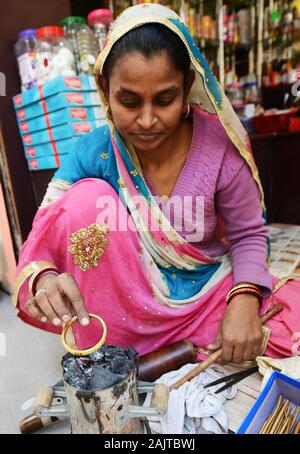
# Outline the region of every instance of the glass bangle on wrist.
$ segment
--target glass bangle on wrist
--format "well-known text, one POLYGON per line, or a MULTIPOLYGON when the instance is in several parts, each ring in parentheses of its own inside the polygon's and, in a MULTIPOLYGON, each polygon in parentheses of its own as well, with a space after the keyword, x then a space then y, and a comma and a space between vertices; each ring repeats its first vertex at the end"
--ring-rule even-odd
POLYGON ((262 302, 263 299, 262 296, 262 292, 257 286, 249 284, 249 285, 245 284, 241 284, 236 286, 232 289, 228 293, 226 297, 226 304, 229 304, 232 299, 236 296, 240 294, 251 294, 257 297, 261 306, 262 302))
POLYGON ((59 274, 56 268, 54 268, 46 267, 32 274, 32 275, 29 281, 29 293, 33 296, 35 296, 36 292, 36 286, 39 279, 43 276, 47 274, 52 274, 59 275, 59 274))
POLYGON ((242 284, 238 284, 231 289, 228 293, 227 296, 228 296, 232 295, 230 294, 240 289, 252 289, 262 294, 262 292, 259 287, 253 284, 241 283, 242 284))
POLYGON ((229 293, 235 290, 242 288, 251 288, 256 290, 261 291, 259 287, 257 285, 245 283, 241 283, 236 285, 227 293, 229 293))
POLYGON ((237 290, 237 291, 232 293, 227 299, 226 297, 226 303, 229 304, 232 299, 236 296, 240 294, 249 294, 253 295, 257 297, 261 305, 262 301, 262 299, 260 293, 259 293, 254 290, 248 289, 249 290, 244 289, 246 290, 237 290))

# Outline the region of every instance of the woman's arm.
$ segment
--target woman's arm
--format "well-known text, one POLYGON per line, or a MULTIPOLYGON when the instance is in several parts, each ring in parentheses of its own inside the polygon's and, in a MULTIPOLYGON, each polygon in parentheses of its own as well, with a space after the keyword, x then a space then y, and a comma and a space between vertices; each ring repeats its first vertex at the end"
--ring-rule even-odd
POLYGON ((20 318, 24 321, 37 327, 56 333, 60 333, 62 322, 66 321, 63 317, 77 315, 84 325, 88 319, 88 314, 78 287, 72 276, 64 272, 66 268, 68 244, 64 232, 67 226, 60 220, 61 214, 65 209, 64 197, 56 202, 39 210, 34 219, 32 229, 26 241, 21 248, 17 272, 17 276, 14 287, 13 303, 16 307, 20 318), (35 287, 36 293, 34 298, 31 291, 34 281, 30 282, 35 273, 39 274, 49 269, 56 270, 55 274, 46 274, 38 278, 35 287))
POLYGON ((267 257, 268 253, 268 246, 267 241, 269 234, 269 230, 265 223, 262 212, 257 185, 252 176, 251 170, 245 162, 237 173, 227 186, 216 193, 216 207, 224 221, 226 238, 230 244, 230 251, 232 262, 234 285, 236 285, 240 282, 247 282, 258 285, 263 292, 264 297, 269 295, 272 290, 272 279, 268 269, 267 257))
MULTIPOLYGON (((268 271, 267 258, 267 248, 268 229, 265 224, 260 203, 258 189, 248 165, 245 161, 230 180, 217 191, 215 199, 217 212, 221 215, 224 221, 226 239, 229 241, 232 264, 234 285, 243 282, 255 284, 263 290, 263 296, 267 296, 272 290, 272 278, 268 271)), ((239 363, 245 360, 252 360, 259 354, 262 340, 262 333, 259 315, 259 301, 257 297, 249 294, 241 294, 234 297, 230 302, 226 310, 215 341, 210 347, 214 349, 222 347, 222 361, 239 363)))

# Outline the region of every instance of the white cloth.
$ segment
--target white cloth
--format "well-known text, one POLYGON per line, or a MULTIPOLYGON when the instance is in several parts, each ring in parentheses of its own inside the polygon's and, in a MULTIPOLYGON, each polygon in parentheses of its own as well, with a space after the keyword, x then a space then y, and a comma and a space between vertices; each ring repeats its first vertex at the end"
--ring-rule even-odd
MULTIPOLYGON (((224 407, 225 400, 234 398, 238 390, 235 385, 218 394, 213 393, 225 383, 204 389, 204 385, 225 376, 224 371, 219 367, 215 366, 211 366, 190 381, 170 393, 167 413, 163 416, 159 417, 150 417, 148 419, 152 433, 171 434, 194 434, 209 433, 220 434, 228 432, 228 419, 224 407)), ((197 366, 194 364, 186 364, 178 370, 167 373, 160 377, 156 382, 165 384, 169 387, 197 366)), ((149 406, 151 399, 151 393, 148 393, 143 406, 149 406)))
POLYGON ((297 380, 300 380, 300 356, 294 357, 289 357, 280 359, 276 359, 265 356, 260 356, 256 358, 256 360, 259 367, 259 371, 264 377, 262 383, 262 388, 264 387, 270 376, 275 369, 280 372, 297 380))

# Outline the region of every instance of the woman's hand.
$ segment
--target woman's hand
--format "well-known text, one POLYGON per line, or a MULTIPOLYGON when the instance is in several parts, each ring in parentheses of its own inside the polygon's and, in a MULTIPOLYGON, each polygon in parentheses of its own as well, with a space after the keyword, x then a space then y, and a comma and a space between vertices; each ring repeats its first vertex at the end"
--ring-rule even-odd
POLYGON ((221 358, 223 362, 233 362, 238 364, 246 360, 253 360, 259 355, 263 337, 261 324, 259 316, 259 301, 256 296, 248 294, 242 294, 234 296, 228 305, 221 323, 214 343, 208 346, 209 349, 216 350, 222 347, 222 356, 221 358))
POLYGON ((81 324, 85 326, 89 324, 89 317, 88 312, 84 304, 84 301, 74 277, 69 273, 63 273, 59 275, 49 274, 40 277, 37 283, 35 297, 30 298, 26 304, 26 310, 31 317, 45 323, 52 323, 57 327, 69 321, 75 315, 77 315, 81 324))

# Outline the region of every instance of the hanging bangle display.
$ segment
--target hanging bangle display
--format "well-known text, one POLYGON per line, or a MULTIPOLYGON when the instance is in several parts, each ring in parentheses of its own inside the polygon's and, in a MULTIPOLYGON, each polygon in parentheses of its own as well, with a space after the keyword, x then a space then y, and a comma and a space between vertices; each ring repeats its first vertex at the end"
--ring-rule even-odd
POLYGON ((89 314, 89 318, 99 321, 103 329, 103 333, 101 339, 93 346, 89 348, 81 350, 74 349, 67 344, 66 339, 67 333, 69 329, 74 323, 78 321, 78 316, 73 317, 69 322, 67 322, 62 331, 61 335, 61 339, 64 347, 67 351, 73 355, 78 356, 86 356, 99 350, 105 342, 107 334, 107 326, 102 318, 94 314, 89 314))

